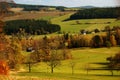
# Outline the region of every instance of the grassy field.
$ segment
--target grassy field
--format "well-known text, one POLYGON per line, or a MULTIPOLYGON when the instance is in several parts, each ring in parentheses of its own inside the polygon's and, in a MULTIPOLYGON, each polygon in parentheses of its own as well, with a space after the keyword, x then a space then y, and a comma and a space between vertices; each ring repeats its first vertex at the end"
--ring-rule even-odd
POLYGON ((113 27, 114 26, 119 26, 120 24, 120 20, 118 21, 115 19, 83 19, 75 20, 63 21, 69 18, 71 14, 72 16, 72 14, 76 12, 21 12, 13 16, 9 17, 5 17, 4 20, 5 21, 11 20, 26 19, 42 19, 51 21, 53 24, 57 24, 61 26, 61 31, 74 33, 74 32, 78 32, 82 29, 88 30, 91 31, 97 28, 97 29, 102 30, 107 26, 113 27), (78 22, 81 24, 77 24, 77 20, 78 22))
POLYGON ((72 13, 70 14, 69 14, 62 16, 54 18, 51 20, 53 22, 51 23, 58 24, 61 26, 61 31, 70 32, 78 32, 82 29, 88 30, 91 31, 97 28, 97 29, 102 30, 107 26, 113 27, 114 26, 119 26, 120 25, 120 21, 116 21, 116 19, 85 19, 75 20, 63 21, 69 18, 71 14, 74 14, 72 13), (77 20, 78 22, 81 24, 77 24, 77 20))
POLYGON ((119 80, 120 78, 120 72, 116 71, 114 71, 114 76, 111 76, 111 72, 109 71, 103 70, 89 71, 87 76, 87 71, 85 69, 86 65, 90 64, 89 65, 89 67, 93 67, 96 68, 101 66, 102 65, 92 64, 90 63, 102 62, 106 62, 106 58, 110 56, 112 56, 120 50, 120 48, 118 47, 113 47, 111 48, 98 48, 94 49, 88 48, 72 49, 71 48, 71 52, 73 56, 73 60, 66 60, 62 61, 60 66, 56 67, 53 74, 50 73, 50 69, 48 65, 47 67, 47 64, 43 62, 36 64, 32 66, 32 71, 33 72, 29 73, 27 71, 27 67, 23 68, 26 70, 25 72, 20 72, 16 74, 13 75, 15 75, 23 77, 23 76, 26 77, 30 76, 31 77, 35 77, 45 80, 119 80), (73 76, 72 74, 70 64, 71 61, 75 63, 74 72, 73 76))
POLYGON ((13 20, 24 19, 47 19, 48 20, 52 18, 61 16, 67 14, 72 13, 70 12, 58 12, 60 11, 56 12, 47 12, 33 11, 30 12, 28 11, 24 12, 22 12, 16 13, 16 14, 12 16, 8 16, 3 19, 5 21, 13 20))

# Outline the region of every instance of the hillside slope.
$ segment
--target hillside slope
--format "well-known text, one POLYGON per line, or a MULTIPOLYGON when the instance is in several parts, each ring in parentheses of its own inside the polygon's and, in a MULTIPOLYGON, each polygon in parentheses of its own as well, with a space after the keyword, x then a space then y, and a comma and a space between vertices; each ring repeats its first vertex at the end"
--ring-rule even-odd
POLYGON ((95 29, 103 30, 106 26, 110 26, 112 28, 114 26, 119 26, 120 25, 120 21, 118 19, 118 22, 115 18, 111 19, 110 18, 108 19, 109 18, 103 19, 83 19, 75 20, 63 21, 69 18, 70 16, 71 15, 73 14, 67 14, 67 15, 62 16, 55 18, 51 20, 53 24, 54 23, 55 24, 56 23, 60 25, 61 27, 61 31, 64 32, 69 32, 73 33, 76 32, 80 32, 80 30, 84 29, 89 31, 93 31, 95 29), (80 23, 77 23, 78 22, 80 23))
POLYGON ((12 3, 16 3, 12 0, 0 0, 0 2, 5 2, 12 3))

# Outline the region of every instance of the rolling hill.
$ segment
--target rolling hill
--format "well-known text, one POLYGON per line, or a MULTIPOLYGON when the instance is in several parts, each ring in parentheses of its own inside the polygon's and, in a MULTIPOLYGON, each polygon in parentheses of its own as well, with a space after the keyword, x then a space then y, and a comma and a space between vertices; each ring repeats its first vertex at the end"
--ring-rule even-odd
POLYGON ((16 3, 12 0, 0 0, 0 2, 5 2, 12 3, 16 3))
POLYGON ((88 6, 90 5, 86 6, 74 7, 75 8, 79 8, 86 9, 97 8, 94 6, 88 6))
POLYGON ((17 4, 11 3, 9 3, 10 7, 13 8, 24 8, 25 11, 40 11, 38 10, 42 9, 55 8, 57 10, 63 10, 65 8, 67 7, 61 6, 55 6, 41 5, 32 5, 28 4, 30 5, 26 4, 19 4, 15 3, 17 4))

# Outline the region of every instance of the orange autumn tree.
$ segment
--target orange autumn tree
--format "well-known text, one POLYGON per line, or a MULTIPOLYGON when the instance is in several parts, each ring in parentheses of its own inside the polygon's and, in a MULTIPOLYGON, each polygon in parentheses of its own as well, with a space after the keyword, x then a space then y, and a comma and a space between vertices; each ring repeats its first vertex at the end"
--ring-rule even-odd
POLYGON ((3 51, 3 50, 5 47, 4 46, 4 42, 3 37, 4 39, 3 35, 4 36, 2 33, 3 30, 2 29, 5 24, 2 20, 4 20, 2 19, 6 16, 6 12, 7 13, 9 8, 8 3, 4 2, 0 2, 0 53, 0 57, 3 57, 1 58, 0 59, 0 75, 8 75, 9 71, 9 68, 7 64, 4 60, 5 59, 1 59, 4 57, 1 55, 3 51))
POLYGON ((0 61, 0 75, 8 75, 9 71, 9 68, 6 62, 1 60, 0 61))

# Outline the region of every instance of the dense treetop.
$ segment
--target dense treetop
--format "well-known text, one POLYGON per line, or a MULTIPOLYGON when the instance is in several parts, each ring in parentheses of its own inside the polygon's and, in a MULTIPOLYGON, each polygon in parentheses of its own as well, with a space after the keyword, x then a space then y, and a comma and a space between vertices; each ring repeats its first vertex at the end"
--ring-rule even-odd
POLYGON ((73 19, 88 19, 101 18, 117 18, 118 16, 117 12, 118 8, 94 8, 90 9, 86 9, 80 10, 74 14, 70 16, 71 21, 73 19))
POLYGON ((33 34, 42 34, 51 33, 55 32, 60 31, 60 26, 55 24, 51 24, 50 22, 43 20, 14 20, 12 21, 7 21, 5 26, 4 27, 4 31, 6 34, 10 34, 14 33, 15 34, 19 32, 21 30, 22 30, 26 33, 33 34))

